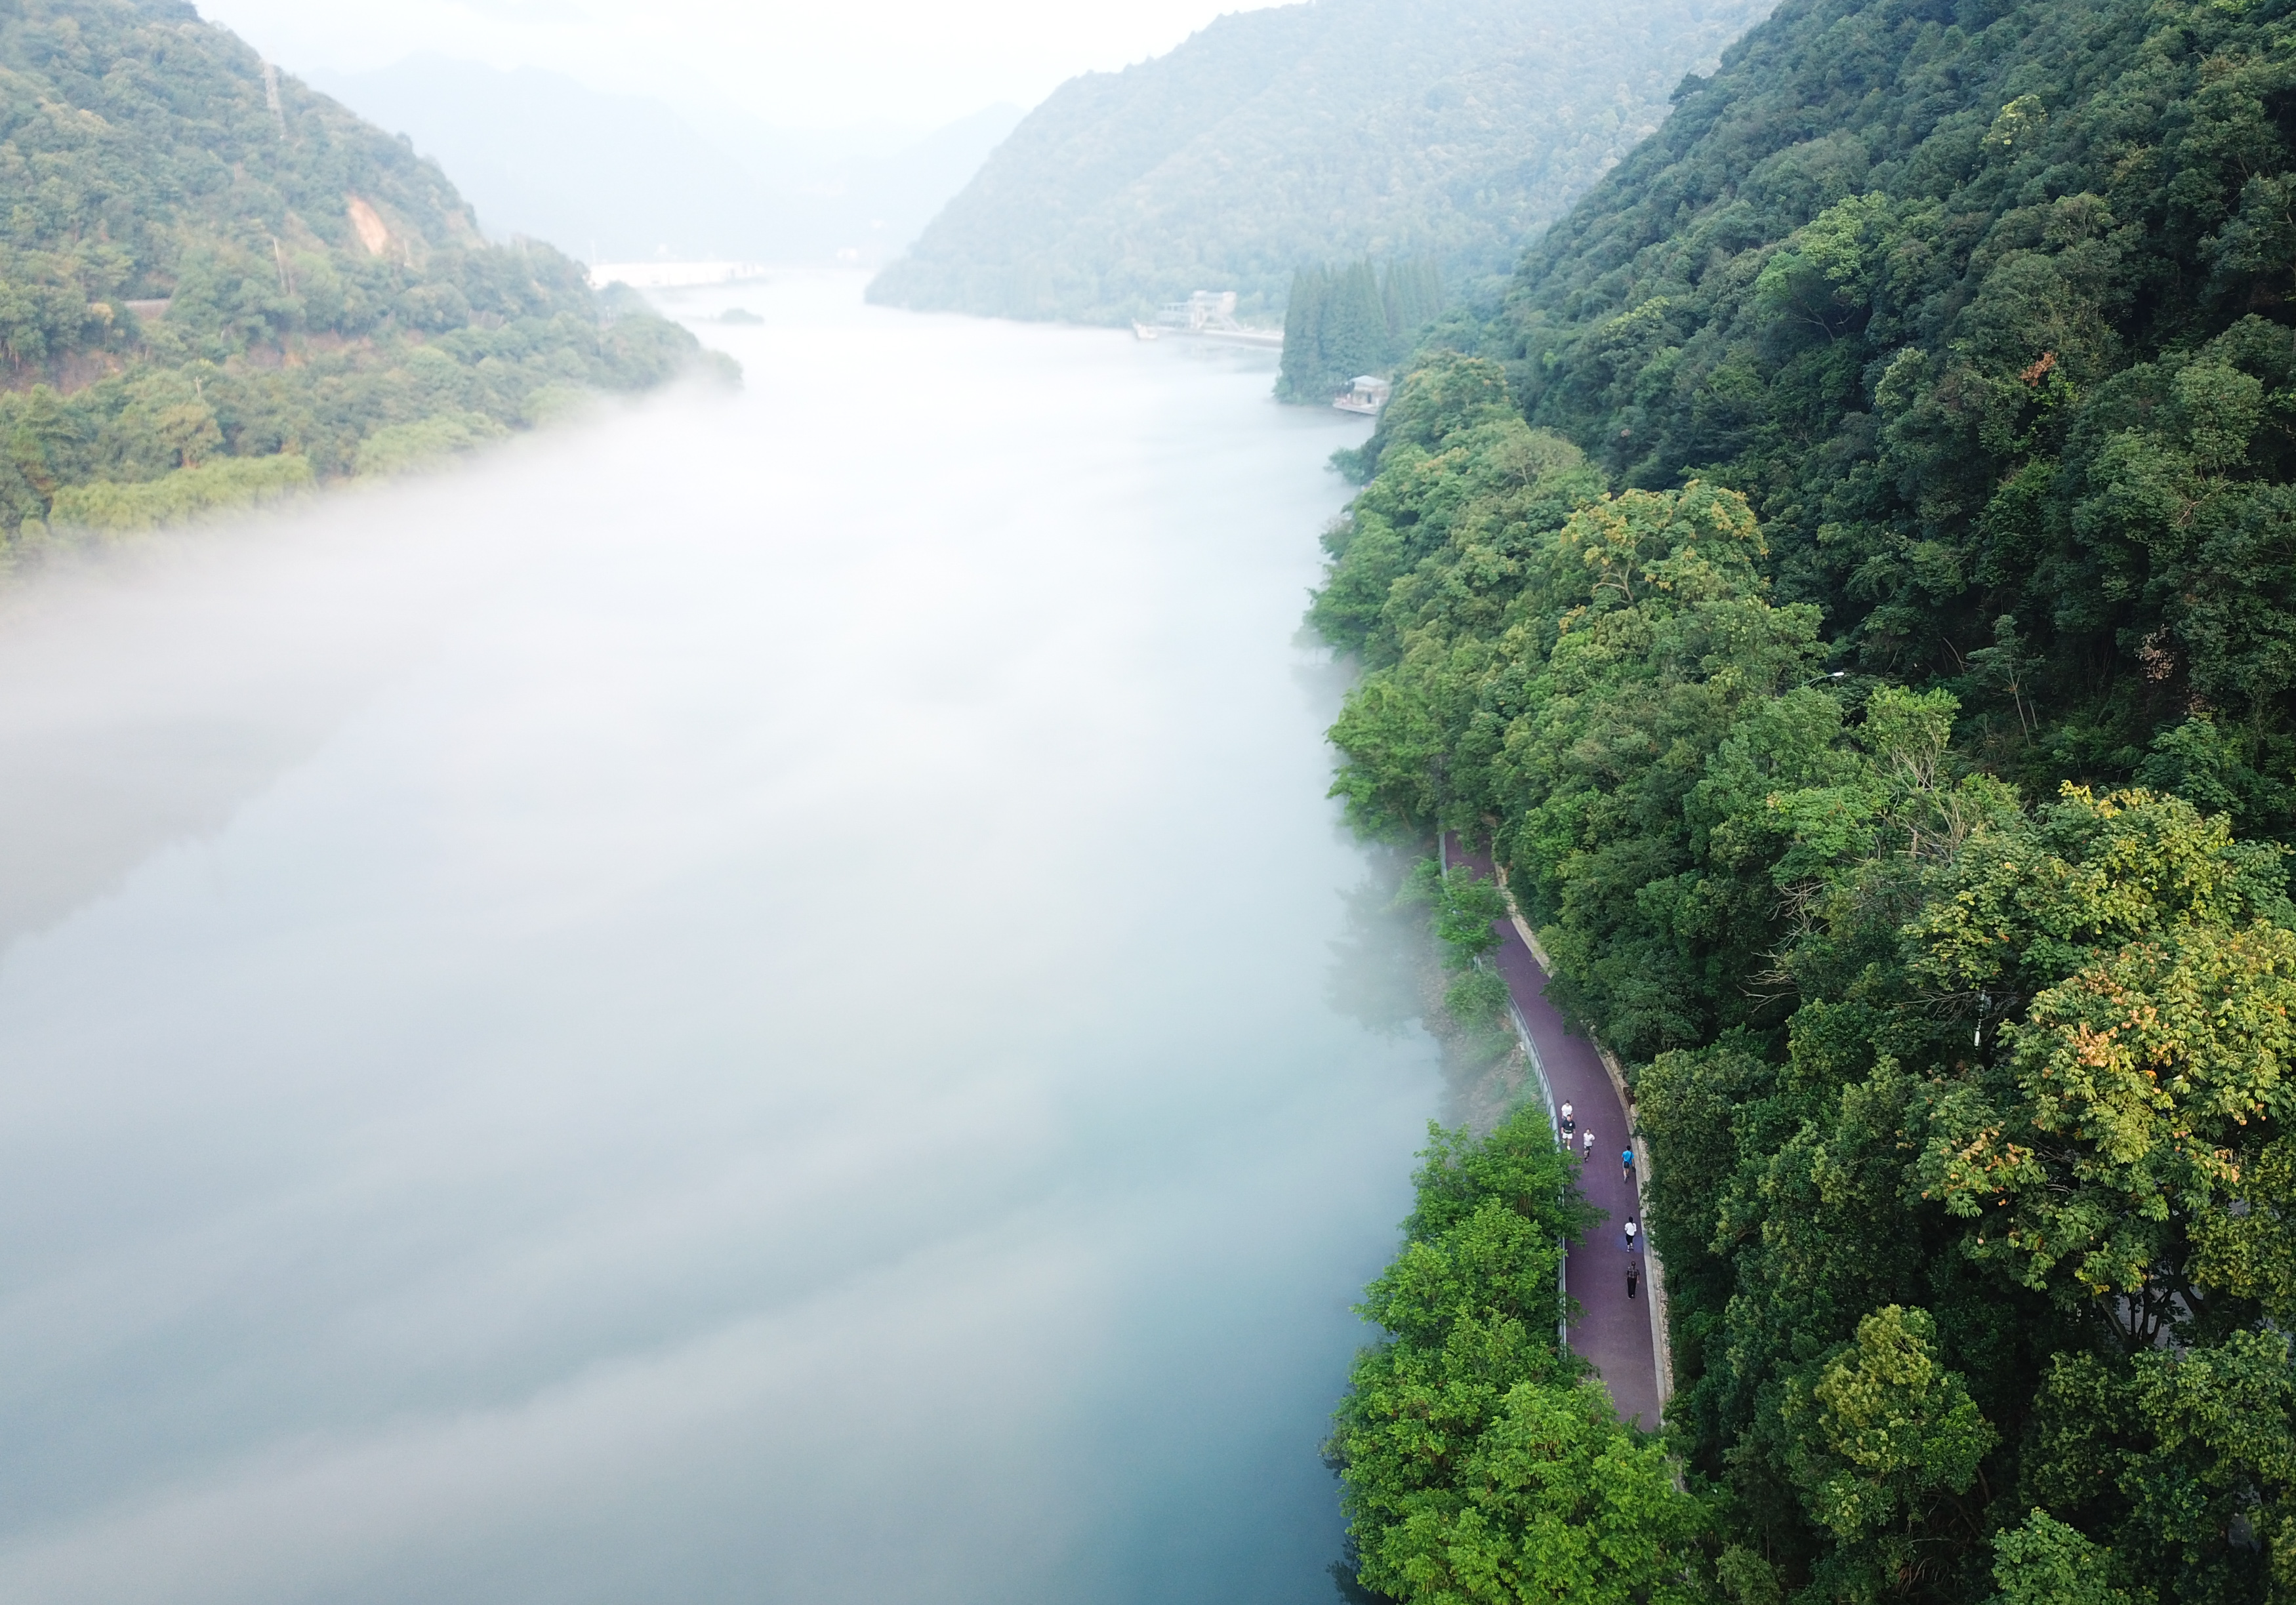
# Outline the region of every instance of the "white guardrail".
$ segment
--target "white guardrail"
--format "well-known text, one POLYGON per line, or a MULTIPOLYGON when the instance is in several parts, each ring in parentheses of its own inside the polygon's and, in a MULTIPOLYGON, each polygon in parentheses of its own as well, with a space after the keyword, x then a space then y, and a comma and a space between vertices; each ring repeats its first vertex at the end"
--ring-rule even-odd
MULTIPOLYGON (((1650 1295, 1647 1306, 1652 1327, 1653 1365, 1660 1408, 1662 1412, 1672 1395, 1671 1350, 1662 1263, 1645 1229, 1642 1235, 1650 1295)), ((1642 1219, 1648 1221, 1647 1191, 1650 1164, 1648 1150, 1634 1123, 1634 1101, 1619 1060, 1600 1041, 1591 1041, 1629 1126, 1629 1142, 1636 1153, 1635 1183, 1636 1205, 1642 1219)), ((1546 1108, 1551 1129, 1561 1145, 1559 1110, 1551 1084, 1527 1024, 1510 989, 1507 1011, 1546 1108)), ((1492 871, 1508 907, 1509 920, 1543 974, 1553 975, 1553 966, 1515 902, 1504 871, 1494 859, 1492 871)), ((1447 845, 1441 832, 1438 832, 1439 868, 1448 871, 1447 845)), ((1560 1347, 1568 1349, 1568 1322, 1559 1323, 1560 1347)), ((1559 1284, 1567 1296, 1567 1273, 1559 1271, 1559 1284)))

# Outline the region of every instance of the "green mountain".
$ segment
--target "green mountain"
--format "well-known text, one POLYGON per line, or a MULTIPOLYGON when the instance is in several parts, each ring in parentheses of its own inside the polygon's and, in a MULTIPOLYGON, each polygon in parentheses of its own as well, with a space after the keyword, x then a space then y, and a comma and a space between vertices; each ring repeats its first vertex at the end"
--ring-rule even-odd
POLYGON ((36 550, 53 525, 135 527, 309 481, 393 466, 528 425, 584 388, 631 389, 656 383, 699 356, 691 336, 636 307, 601 304, 577 264, 539 242, 490 248, 447 178, 398 142, 265 63, 234 37, 171 0, 47 0, 0 10, 0 535, 8 561, 36 550))
POLYGON ((1119 323, 1201 288, 1237 290, 1242 316, 1277 319, 1295 271, 1357 258, 1434 258, 1446 283, 1461 288, 1507 269, 1528 234, 1551 219, 1660 120, 1671 86, 1764 12, 1767 0, 1629 0, 1595 9, 1562 0, 1317 0, 1224 16, 1166 56, 1116 72, 1071 79, 1028 118, 908 251, 877 278, 870 295, 886 304, 1021 317, 1119 323))
POLYGON ((2289 0, 1791 0, 1679 94, 1674 116, 1531 249, 1495 318, 1452 321, 1414 360, 1375 437, 1313 618, 1365 671, 1332 735, 1346 757, 1336 789, 1366 828, 1484 835, 1554 964, 1557 994, 1626 1063, 1650 1160, 1647 1221, 1670 1295, 1670 1436, 1694 1510, 1645 1486, 1639 1511, 1607 1503, 1600 1449, 1550 1429, 1570 1402, 1535 1339, 1554 1294, 1502 1285, 1462 1257, 1440 1341, 1389 1322, 1391 1348, 1429 1355, 1409 1394, 1357 1387, 1335 1439, 1365 1585, 1411 1601, 1505 1596, 1490 1579, 1605 1576, 1652 1601, 2276 1601, 2296 1581, 2296 928, 2285 856, 2296 827, 2296 13, 2289 0))

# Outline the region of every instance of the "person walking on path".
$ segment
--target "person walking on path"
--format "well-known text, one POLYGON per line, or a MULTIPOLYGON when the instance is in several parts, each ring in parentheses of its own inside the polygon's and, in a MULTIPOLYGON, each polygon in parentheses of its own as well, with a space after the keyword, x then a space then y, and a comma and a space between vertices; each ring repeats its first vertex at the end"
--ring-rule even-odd
POLYGON ((1631 1216, 1626 1222, 1624 1229, 1628 1247, 1630 1251, 1636 1246, 1638 1232, 1637 1222, 1631 1216))
POLYGON ((1622 1151, 1622 1179, 1630 1188, 1633 1182, 1633 1153, 1630 1147, 1622 1151))
POLYGON ((1561 1127, 1566 1144, 1570 1137, 1575 1134, 1575 1124, 1573 1105, 1566 1100, 1561 1106, 1560 1112, 1561 1127))
POLYGON ((1638 1260, 1630 1255, 1628 1261, 1626 1277, 1628 1298, 1636 1298, 1638 1282, 1639 1266, 1638 1260))
MULTIPOLYGON (((1571 1025, 1558 1007, 1536 954, 1513 921, 1499 919, 1491 929, 1499 939, 1488 962, 1507 987, 1521 1026, 1551 1088, 1559 1145, 1581 1162, 1578 1175, 1589 1202, 1609 1215, 1609 1237, 1594 1231, 1564 1255, 1570 1291, 1579 1306, 1569 1328, 1569 1347, 1595 1368, 1620 1417, 1654 1431, 1661 1423, 1665 1383, 1660 1373, 1658 1334, 1651 1317, 1657 1306, 1640 1300, 1640 1264, 1631 1298, 1617 1279, 1623 1268, 1616 1259, 1603 1263, 1605 1254, 1622 1254, 1622 1223, 1640 1207, 1630 1187, 1614 1191, 1608 1177, 1596 1173, 1593 1159, 1597 1138, 1632 1132, 1632 1120, 1621 1089, 1611 1077, 1596 1044, 1571 1025), (1570 1103, 1569 1129, 1561 1123, 1564 1100, 1570 1103)), ((1488 856, 1448 839, 1445 849, 1483 876, 1494 872, 1488 856)), ((1644 1257, 1638 1221, 1634 1261, 1644 1257)), ((1653 1291, 1663 1284, 1653 1268, 1653 1291)))

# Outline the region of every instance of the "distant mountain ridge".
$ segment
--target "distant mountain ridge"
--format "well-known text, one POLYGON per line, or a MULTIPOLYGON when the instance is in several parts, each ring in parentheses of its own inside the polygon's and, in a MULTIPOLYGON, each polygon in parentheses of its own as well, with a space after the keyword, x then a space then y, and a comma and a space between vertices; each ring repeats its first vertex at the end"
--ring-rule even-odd
POLYGON ((627 260, 655 256, 753 258, 781 262, 881 261, 908 243, 1022 117, 1018 107, 996 106, 928 132, 885 129, 800 131, 692 116, 657 99, 600 92, 565 76, 530 68, 510 70, 424 53, 373 71, 316 75, 316 84, 452 170, 490 238, 545 237, 592 260, 627 260))
POLYGON ((1315 0, 1222 17, 1167 55, 1127 70, 1073 78, 1029 117, 870 293, 882 303, 1011 316, 1118 323, 1197 288, 1237 289, 1244 313, 1267 320, 1278 312, 1294 270, 1360 258, 1434 258, 1447 283, 1463 287, 1505 272, 1529 239, 1660 121, 1674 87, 1768 11, 1770 0, 1626 0, 1596 12, 1568 0, 1315 0))

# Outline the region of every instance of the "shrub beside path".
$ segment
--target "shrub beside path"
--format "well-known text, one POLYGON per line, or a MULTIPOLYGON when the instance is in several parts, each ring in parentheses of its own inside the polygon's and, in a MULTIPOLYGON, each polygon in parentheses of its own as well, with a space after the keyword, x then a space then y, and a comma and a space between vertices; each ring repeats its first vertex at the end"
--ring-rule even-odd
MULTIPOLYGON (((1579 1186, 1587 1200, 1608 1216, 1565 1255, 1565 1288, 1582 1307, 1578 1320, 1569 1328, 1568 1345, 1599 1371, 1620 1418, 1648 1430, 1659 1429, 1664 1396, 1659 1362, 1664 1290, 1658 1265, 1640 1241, 1630 1253, 1642 1272, 1636 1297, 1628 1294, 1626 1274, 1629 1254, 1623 1228, 1629 1216, 1640 1221, 1639 1183, 1647 1156, 1634 1137, 1623 1090, 1590 1039, 1572 1029, 1546 995, 1547 977, 1518 921, 1495 921, 1502 943, 1488 958, 1509 990, 1530 1049, 1555 1101, 1573 1104, 1578 1134, 1593 1132, 1595 1145, 1583 1167, 1579 1186), (1632 1184, 1622 1175, 1621 1151, 1633 1145, 1637 1174, 1632 1184)), ((1487 876, 1495 874, 1488 855, 1467 849, 1455 836, 1445 842, 1447 857, 1487 876)), ((1574 1137, 1573 1152, 1584 1145, 1574 1137)))

